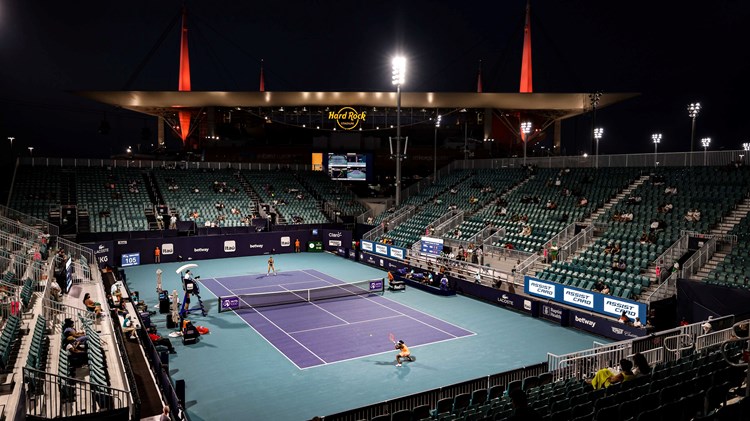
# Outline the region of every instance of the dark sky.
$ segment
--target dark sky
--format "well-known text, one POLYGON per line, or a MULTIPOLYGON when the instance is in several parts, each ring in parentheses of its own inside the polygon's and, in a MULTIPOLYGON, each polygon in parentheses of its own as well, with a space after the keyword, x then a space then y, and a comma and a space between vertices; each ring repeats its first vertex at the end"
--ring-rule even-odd
MULTIPOLYGON (((259 60, 264 59, 267 91, 302 90, 390 91, 390 57, 399 50, 408 57, 409 71, 405 91, 473 91, 476 87, 476 72, 481 58, 485 92, 518 92, 525 0, 481 1, 297 1, 245 2, 233 0, 188 1, 193 90, 258 90, 259 60)), ((699 100, 704 108, 697 121, 696 139, 712 136, 712 148, 738 149, 741 142, 749 140, 744 118, 750 57, 750 3, 742 0, 662 2, 656 1, 532 0, 534 92, 640 92, 641 97, 598 111, 597 122, 606 129, 600 153, 653 152, 650 133, 664 133, 660 151, 689 150, 690 123, 685 106, 699 100)), ((76 90, 177 90, 179 23, 165 33, 183 2, 175 0, 79 1, 71 2, 0 0, 0 135, 16 137, 15 149, 28 155, 27 146, 35 146, 34 156, 106 156, 139 138, 141 128, 154 122, 134 113, 113 109, 67 93, 76 90), (96 133, 104 114, 113 128, 107 137, 96 133)), ((591 120, 587 115, 565 124, 563 144, 570 153, 585 147, 591 120)), ((0 150, 8 152, 6 140, 0 150)))

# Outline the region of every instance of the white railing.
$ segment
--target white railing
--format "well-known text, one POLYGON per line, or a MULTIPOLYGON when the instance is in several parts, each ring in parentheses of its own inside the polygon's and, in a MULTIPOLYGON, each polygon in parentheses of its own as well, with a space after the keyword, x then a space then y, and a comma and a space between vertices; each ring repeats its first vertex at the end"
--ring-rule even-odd
MULTIPOLYGON (((561 246, 559 246, 558 259, 560 261, 565 261, 568 257, 572 255, 579 249, 592 240, 594 235, 594 226, 587 226, 561 246)), ((569 230, 570 226, 566 228, 566 232, 569 230)))
POLYGON ((548 352, 548 370, 553 373, 554 380, 571 378, 582 379, 593 376, 600 369, 608 367, 616 367, 621 359, 625 358, 631 354, 631 341, 623 341, 605 346, 563 355, 555 355, 548 352))
POLYGON ((644 302, 651 303, 651 302, 659 300, 662 295, 668 295, 663 292, 676 285, 676 281, 678 277, 678 272, 673 272, 656 288, 645 298, 644 302))
POLYGON ((442 237, 445 233, 461 224, 464 220, 464 211, 458 211, 458 213, 454 213, 453 211, 449 211, 433 223, 435 230, 435 236, 442 237), (446 215, 449 218, 445 219, 446 215))
POLYGON ((717 238, 711 238, 687 260, 683 264, 680 272, 683 279, 687 278, 688 279, 698 272, 701 267, 712 258, 717 248, 717 238))
POLYGON ((728 340, 732 338, 734 329, 732 327, 727 329, 721 330, 713 332, 703 335, 697 337, 695 341, 695 345, 696 353, 706 348, 717 346, 728 340))
MULTIPOLYGON (((659 167, 690 167, 692 158, 692 166, 704 166, 704 156, 706 157, 706 166, 725 166, 739 161, 741 155, 746 155, 745 150, 732 150, 730 151, 708 151, 704 155, 704 151, 682 152, 630 154, 614 155, 598 155, 598 164, 599 168, 624 167, 648 167, 653 168, 657 162, 659 167)), ((595 167, 595 159, 590 156, 586 157, 577 155, 573 156, 538 157, 516 158, 464 160, 457 160, 453 162, 452 169, 475 169, 490 168, 494 169, 507 168, 517 168, 522 166, 525 160, 526 164, 541 168, 554 168, 595 167)))

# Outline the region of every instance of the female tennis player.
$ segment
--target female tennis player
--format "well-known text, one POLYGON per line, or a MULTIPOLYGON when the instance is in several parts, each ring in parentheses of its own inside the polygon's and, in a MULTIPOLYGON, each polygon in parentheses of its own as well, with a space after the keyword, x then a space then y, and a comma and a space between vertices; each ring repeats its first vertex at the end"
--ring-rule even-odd
POLYGON ((275 277, 277 274, 276 270, 274 266, 274 261, 273 256, 270 256, 268 260, 268 265, 267 276, 273 271, 275 277))
POLYGON ((401 350, 396 356, 396 366, 401 368, 401 357, 409 361, 413 361, 411 354, 408 348, 405 344, 403 340, 399 340, 395 345, 395 348, 401 350))

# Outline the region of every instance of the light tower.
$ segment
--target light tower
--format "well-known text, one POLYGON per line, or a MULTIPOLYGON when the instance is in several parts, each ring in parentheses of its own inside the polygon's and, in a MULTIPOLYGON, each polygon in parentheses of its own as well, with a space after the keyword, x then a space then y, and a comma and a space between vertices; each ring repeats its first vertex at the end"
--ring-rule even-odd
POLYGON ((596 149, 595 166, 598 170, 598 164, 599 146, 599 142, 603 135, 603 128, 599 127, 594 129, 594 138, 596 142, 596 149))
POLYGON ((401 152, 401 128, 400 124, 401 106, 401 86, 405 81, 405 75, 406 59, 402 56, 395 56, 392 61, 392 82, 397 88, 397 105, 396 128, 396 141, 397 147, 395 156, 396 162, 396 178, 395 182, 396 194, 395 200, 398 207, 401 203, 401 161, 405 156, 405 150, 403 156, 401 152))
POLYGON ((436 118, 435 124, 434 135, 434 149, 433 168, 434 166, 433 173, 433 183, 437 182, 436 181, 437 173, 437 137, 437 131, 440 126, 441 122, 442 116, 438 114, 436 118))
POLYGON ((701 104, 698 102, 689 104, 687 108, 689 117, 691 118, 691 136, 690 141, 691 163, 692 167, 692 153, 694 150, 694 139, 696 119, 700 112, 701 108, 701 104))
POLYGON ((707 137, 701 139, 701 143, 704 149, 704 164, 702 165, 706 166, 707 164, 707 149, 711 142, 711 138, 707 137))
POLYGON ((654 144, 654 164, 655 168, 658 164, 657 159, 658 148, 658 145, 661 141, 662 137, 662 134, 658 133, 654 133, 656 134, 652 134, 651 138, 654 144))
POLYGON ((532 127, 532 123, 529 121, 525 121, 521 123, 521 127, 523 147, 523 162, 524 166, 526 165, 527 149, 527 145, 528 137, 531 131, 532 127))

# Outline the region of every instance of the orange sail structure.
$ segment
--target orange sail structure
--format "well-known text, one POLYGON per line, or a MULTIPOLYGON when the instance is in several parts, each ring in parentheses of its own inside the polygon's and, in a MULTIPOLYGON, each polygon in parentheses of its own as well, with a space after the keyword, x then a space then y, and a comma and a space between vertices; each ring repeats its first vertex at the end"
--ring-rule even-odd
MULTIPOLYGON (((180 53, 179 82, 178 91, 191 91, 190 66, 188 44, 188 33, 186 21, 187 17, 187 10, 183 9, 181 34, 180 53)), ((191 114, 189 111, 179 111, 180 131, 181 137, 184 144, 190 132, 191 114)))
POLYGON ((532 65, 531 44, 530 21, 530 2, 527 0, 524 33, 524 39, 522 57, 522 62, 519 93, 529 93, 533 92, 532 79, 532 65))

